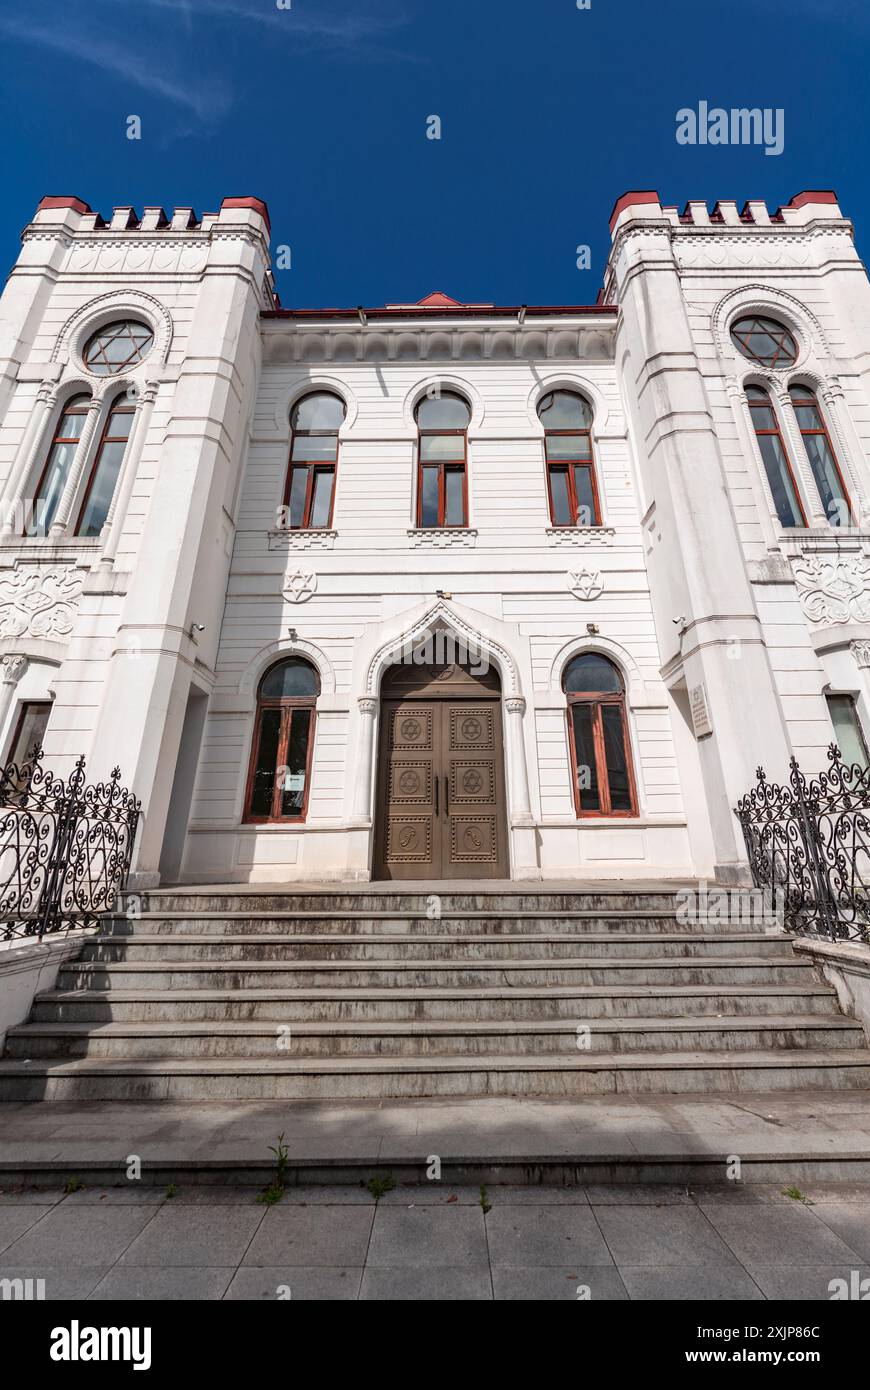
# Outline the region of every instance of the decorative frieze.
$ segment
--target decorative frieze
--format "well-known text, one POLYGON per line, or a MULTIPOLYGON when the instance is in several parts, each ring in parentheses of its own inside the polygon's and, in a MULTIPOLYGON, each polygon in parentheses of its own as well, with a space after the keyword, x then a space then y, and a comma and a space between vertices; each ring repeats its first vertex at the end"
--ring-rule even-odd
POLYGON ((83 583, 83 572, 74 568, 47 568, 43 566, 22 566, 0 576, 0 639, 12 639, 24 636, 41 639, 65 637, 72 631, 83 583))
POLYGON ((426 548, 439 550, 448 549, 470 549, 476 547, 478 535, 477 529, 465 528, 461 529, 439 528, 412 528, 407 531, 411 548, 426 548))
POLYGON ((293 529, 288 528, 268 532, 268 551, 333 550, 338 532, 331 529, 293 529))
POLYGON ((559 548, 572 548, 602 545, 612 545, 615 535, 615 528, 603 526, 580 526, 574 527, 566 526, 564 527, 547 527, 546 532, 548 545, 559 548))

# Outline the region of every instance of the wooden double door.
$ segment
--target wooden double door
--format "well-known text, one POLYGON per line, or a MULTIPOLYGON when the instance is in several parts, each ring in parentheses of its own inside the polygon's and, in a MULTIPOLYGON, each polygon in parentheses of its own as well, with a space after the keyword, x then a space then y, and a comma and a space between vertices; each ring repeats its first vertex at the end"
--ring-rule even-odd
POLYGON ((382 702, 377 802, 377 829, 374 872, 377 877, 408 880, 509 877, 506 830, 504 769, 500 697, 481 685, 467 682, 450 669, 435 676, 435 694, 425 672, 414 682, 421 687, 421 695, 403 691, 398 677, 382 702))

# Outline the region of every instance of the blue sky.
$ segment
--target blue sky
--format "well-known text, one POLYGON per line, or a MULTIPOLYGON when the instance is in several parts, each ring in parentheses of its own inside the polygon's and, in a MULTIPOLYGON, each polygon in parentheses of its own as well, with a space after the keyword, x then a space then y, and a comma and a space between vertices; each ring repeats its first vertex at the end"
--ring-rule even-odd
POLYGON ((292 247, 292 269, 277 272, 284 306, 366 305, 417 299, 436 287, 464 300, 539 303, 594 303, 607 251, 609 214, 615 198, 628 188, 657 188, 665 201, 764 198, 772 208, 803 188, 834 188, 857 227, 858 247, 870 245, 866 56, 870 37, 870 6, 863 0, 591 0, 591 10, 578 10, 576 0, 289 0, 176 0, 0 0, 5 199, 0 251, 4 271, 17 255, 18 235, 43 194, 77 194, 107 216, 114 205, 193 205, 198 213, 216 209, 224 195, 256 194, 269 202, 275 244, 292 247), (684 146, 675 142, 676 111, 705 100, 711 105, 784 108, 785 151, 770 157, 759 146, 684 146), (577 270, 575 247, 591 246, 592 269, 577 270), (142 140, 125 138, 130 114, 142 118, 142 140), (425 138, 430 115, 442 118, 441 141, 425 138))

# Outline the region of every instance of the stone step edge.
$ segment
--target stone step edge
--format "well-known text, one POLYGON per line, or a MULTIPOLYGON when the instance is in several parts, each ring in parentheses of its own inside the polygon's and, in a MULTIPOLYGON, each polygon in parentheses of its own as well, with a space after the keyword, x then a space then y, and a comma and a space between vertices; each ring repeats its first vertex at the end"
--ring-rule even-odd
MULTIPOLYGON (((575 1035, 577 1025, 571 1019, 533 1020, 418 1021, 414 1020, 293 1022, 290 1026, 292 1034, 307 1037, 327 1036, 420 1036, 513 1035, 526 1033, 575 1035)), ((71 1037, 115 1038, 213 1036, 267 1037, 274 1040, 276 1027, 273 1021, 199 1021, 166 1022, 32 1022, 8 1028, 6 1038, 71 1037)), ((825 1030, 862 1032, 859 1021, 840 1015, 790 1015, 666 1017, 595 1020, 594 1032, 634 1033, 651 1032, 725 1032, 825 1030)))
MULTIPOLYGON (((571 1187, 601 1185, 674 1184, 721 1189, 723 1172, 731 1154, 674 1149, 670 1152, 584 1152, 582 1135, 578 1135, 575 1154, 521 1153, 446 1154, 440 1143, 441 1186, 538 1186, 544 1184, 571 1187)), ((793 1154, 763 1150, 748 1153, 741 1143, 741 1187, 782 1182, 802 1186, 817 1182, 870 1182, 870 1149, 835 1152, 807 1149, 793 1154)), ((419 1158, 404 1152, 359 1155, 287 1157, 285 1187, 352 1185, 357 1188, 377 1175, 390 1175, 400 1187, 432 1187, 425 1177, 428 1160, 422 1144, 419 1158)), ((236 1186, 258 1190, 275 1178, 275 1158, 253 1157, 240 1151, 237 1157, 195 1158, 165 1156, 147 1159, 138 1182, 141 1187, 183 1187, 236 1186)), ((89 1188, 128 1186, 128 1158, 67 1158, 62 1152, 46 1159, 0 1159, 0 1187, 56 1188, 74 1174, 89 1188)), ((310 1104, 305 1101, 285 1101, 286 1106, 310 1104)))
MULTIPOLYGON (((238 1000, 245 1002, 261 1000, 300 1001, 435 1000, 587 998, 708 997, 723 994, 723 987, 716 985, 638 985, 631 987, 603 985, 547 985, 541 986, 492 987, 484 986, 419 986, 409 988, 340 986, 331 991, 323 988, 284 990, 250 988, 225 990, 185 988, 145 990, 57 990, 38 993, 34 998, 36 1003, 151 1002, 227 1001, 238 1000)), ((742 997, 791 995, 836 997, 832 986, 819 982, 811 984, 726 985, 728 995, 742 997)))
POLYGON ((745 956, 648 958, 580 957, 496 959, 469 962, 437 958, 428 960, 385 959, 369 962, 349 960, 273 961, 170 960, 154 962, 82 960, 64 963, 59 970, 64 973, 100 970, 109 973, 131 972, 141 974, 195 972, 240 973, 246 970, 296 974, 311 971, 339 972, 353 970, 412 972, 417 971, 497 970, 600 969, 683 969, 795 968, 803 971, 815 969, 813 960, 798 956, 786 955, 759 957, 745 956))
POLYGON ((532 1058, 517 1054, 391 1057, 208 1059, 116 1059, 88 1058, 60 1061, 51 1058, 30 1060, 0 1059, 0 1078, 88 1075, 149 1077, 193 1075, 203 1077, 275 1074, 279 1076, 324 1075, 352 1075, 481 1072, 586 1072, 758 1070, 867 1069, 870 1085, 870 1049, 860 1049, 820 1052, 779 1049, 716 1054, 688 1052, 554 1054, 532 1058))
MULTIPOLYGON (((332 946, 346 944, 392 944, 411 945, 437 943, 453 946, 457 944, 492 944, 501 940, 496 933, 379 933, 375 934, 337 933, 294 934, 286 933, 201 934, 187 933, 136 933, 126 934, 101 934, 84 941, 86 949, 98 945, 161 945, 171 944, 200 945, 300 944, 332 946)), ((792 943, 798 938, 785 932, 773 934, 726 932, 635 933, 621 934, 611 932, 567 933, 518 933, 505 938, 512 944, 539 944, 627 942, 653 945, 665 942, 715 944, 728 943, 756 943, 760 938, 782 944, 792 943)))
POLYGON ((475 909, 444 911, 436 919, 412 910, 388 909, 384 910, 338 909, 309 911, 274 909, 262 909, 240 912, 216 909, 166 910, 158 912, 114 913, 105 915, 104 920, 132 921, 221 920, 236 920, 253 921, 262 919, 283 920, 401 920, 422 921, 547 919, 551 918, 583 920, 597 918, 617 920, 648 919, 676 919, 676 911, 672 909, 629 908, 621 909, 499 909, 489 910, 475 909))

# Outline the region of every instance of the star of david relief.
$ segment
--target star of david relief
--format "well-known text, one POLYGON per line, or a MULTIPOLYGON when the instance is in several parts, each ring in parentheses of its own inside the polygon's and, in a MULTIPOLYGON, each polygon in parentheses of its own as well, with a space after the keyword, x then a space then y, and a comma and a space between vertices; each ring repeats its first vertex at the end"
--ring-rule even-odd
POLYGON ((567 576, 567 587, 579 600, 586 601, 594 600, 602 594, 604 587, 603 577, 600 570, 585 566, 576 571, 570 571, 567 576))
POLYGON ((411 718, 406 718, 400 725, 400 732, 403 737, 409 741, 413 741, 419 738, 421 731, 421 726, 418 720, 411 718))
POLYGON ((469 741, 477 741, 481 736, 481 725, 479 720, 473 716, 464 718, 460 726, 460 730, 463 737, 469 741))
POLYGON ((300 603, 307 601, 317 590, 317 575, 312 571, 305 571, 298 569, 286 576, 283 592, 284 596, 289 602, 300 603))

